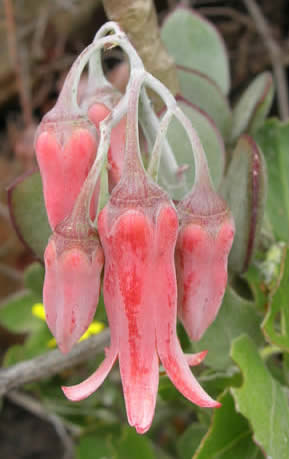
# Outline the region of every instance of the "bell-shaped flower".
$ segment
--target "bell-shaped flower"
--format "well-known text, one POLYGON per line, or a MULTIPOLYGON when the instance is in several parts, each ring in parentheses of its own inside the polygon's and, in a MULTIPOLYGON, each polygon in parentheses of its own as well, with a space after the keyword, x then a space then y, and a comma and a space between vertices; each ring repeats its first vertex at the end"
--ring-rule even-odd
POLYGON ((103 252, 97 237, 93 235, 87 239, 73 239, 58 233, 57 228, 47 246, 44 257, 45 263, 45 279, 43 293, 43 300, 48 327, 54 336, 58 346, 63 353, 69 352, 74 344, 78 341, 89 326, 93 319, 98 302, 100 289, 100 277, 104 260, 103 252))
MULTIPOLYGON (((70 215, 77 197, 92 165, 97 151, 97 132, 94 125, 89 119, 85 109, 79 106, 77 99, 77 91, 80 74, 85 64, 85 52, 75 62, 67 76, 56 104, 53 109, 45 115, 36 133, 35 146, 36 154, 42 178, 45 202, 50 226, 54 229, 62 220, 70 215)), ((95 205, 96 195, 91 208, 92 218, 95 214, 95 205)))
POLYGON ((178 315, 191 339, 195 341, 199 340, 215 318, 221 305, 227 282, 227 263, 234 236, 234 222, 231 214, 226 204, 213 190, 208 176, 198 177, 192 191, 178 204, 177 209, 180 222, 180 228, 176 248, 176 267, 178 286, 178 315))
POLYGON ((129 423, 140 433, 145 433, 151 425, 155 408, 158 386, 160 360, 169 377, 178 390, 192 402, 204 407, 215 407, 220 405, 206 394, 190 371, 189 364, 198 364, 206 354, 186 357, 182 351, 176 332, 177 298, 177 287, 174 260, 174 253, 178 230, 178 220, 175 208, 165 193, 148 176, 142 166, 139 148, 137 113, 140 81, 136 79, 133 83, 128 111, 128 115, 125 163, 122 178, 111 194, 111 198, 100 214, 98 221, 98 229, 105 256, 105 267, 103 287, 103 293, 111 334, 111 343, 104 360, 98 369, 85 381, 75 386, 63 388, 65 395, 71 400, 77 401, 85 398, 91 394, 101 385, 118 357, 127 413, 129 423))

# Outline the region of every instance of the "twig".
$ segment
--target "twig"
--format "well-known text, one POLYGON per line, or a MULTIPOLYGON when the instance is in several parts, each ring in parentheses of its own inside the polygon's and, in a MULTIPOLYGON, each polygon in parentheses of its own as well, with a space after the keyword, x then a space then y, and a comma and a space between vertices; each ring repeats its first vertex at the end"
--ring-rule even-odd
MULTIPOLYGON (((16 391, 13 391, 7 395, 7 398, 14 403, 30 412, 41 419, 52 424, 61 441, 63 445, 64 450, 63 459, 72 459, 75 457, 74 448, 74 444, 71 436, 67 433, 66 426, 64 424, 60 417, 54 414, 47 412, 42 404, 27 394, 16 391)), ((67 428, 71 428, 69 425, 67 428)), ((72 433, 75 431, 73 429, 72 433)))
POLYGON ((280 47, 273 37, 269 25, 264 17, 260 8, 256 3, 255 0, 243 0, 246 6, 256 24, 256 27, 260 35, 264 41, 264 43, 268 50, 271 60, 276 81, 277 91, 277 98, 281 120, 287 120, 289 117, 289 108, 288 89, 286 75, 283 63, 282 51, 280 47))
POLYGON ((15 74, 20 100, 21 106, 23 113, 23 119, 26 127, 32 124, 33 120, 30 96, 30 93, 27 82, 27 74, 22 76, 22 71, 21 58, 17 46, 17 40, 15 20, 13 5, 12 0, 4 0, 5 13, 7 30, 9 53, 11 61, 15 74))
POLYGON ((23 274, 19 271, 16 269, 6 265, 7 264, 1 263, 0 264, 0 274, 2 274, 9 278, 10 278, 16 281, 19 281, 23 280, 23 274))
POLYGON ((255 30, 255 26, 254 23, 251 18, 246 15, 241 13, 235 9, 234 8, 226 7, 202 7, 198 9, 199 10, 197 11, 206 16, 213 16, 217 17, 219 16, 228 17, 241 24, 247 27, 247 28, 255 30))
POLYGON ((0 370, 0 396, 11 390, 22 386, 25 384, 30 383, 48 378, 66 369, 76 365, 93 356, 104 348, 109 342, 109 330, 106 330, 101 333, 89 339, 83 341, 76 345, 71 352, 65 355, 56 350, 50 352, 30 360, 19 363, 9 368, 0 370))

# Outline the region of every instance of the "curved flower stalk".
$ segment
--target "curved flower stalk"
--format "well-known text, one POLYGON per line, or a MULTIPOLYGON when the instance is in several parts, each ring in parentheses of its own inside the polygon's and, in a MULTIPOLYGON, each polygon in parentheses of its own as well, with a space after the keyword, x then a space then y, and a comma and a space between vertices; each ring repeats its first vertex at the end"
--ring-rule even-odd
POLYGON ((130 96, 127 119, 126 153, 123 174, 120 181, 113 191, 110 200, 100 214, 98 220, 98 228, 105 255, 105 268, 103 288, 104 299, 111 331, 111 342, 104 361, 92 376, 76 386, 63 387, 64 394, 71 400, 80 400, 92 394, 102 383, 118 357, 128 419, 129 423, 140 433, 145 433, 152 423, 157 395, 159 368, 159 358, 169 377, 180 392, 191 401, 201 406, 216 407, 220 405, 210 398, 200 386, 189 369, 189 363, 195 364, 201 361, 205 354, 186 357, 183 353, 176 334, 177 288, 174 264, 174 253, 178 230, 178 220, 175 208, 164 191, 157 186, 146 173, 142 165, 139 146, 138 123, 138 106, 139 92, 146 74, 144 70, 133 72, 128 90, 130 96))
POLYGON ((178 288, 178 315, 191 339, 196 341, 200 339, 206 330, 215 318, 221 305, 227 282, 227 267, 228 257, 233 241, 235 231, 233 218, 224 200, 214 191, 204 150, 196 133, 191 124, 178 107, 174 106, 172 97, 166 88, 161 88, 159 83, 150 75, 147 80, 151 87, 158 86, 168 106, 168 110, 161 122, 148 171, 156 180, 160 161, 161 147, 164 140, 169 123, 174 114, 183 125, 190 139, 195 160, 195 183, 193 188, 177 206, 180 228, 175 253, 178 288))

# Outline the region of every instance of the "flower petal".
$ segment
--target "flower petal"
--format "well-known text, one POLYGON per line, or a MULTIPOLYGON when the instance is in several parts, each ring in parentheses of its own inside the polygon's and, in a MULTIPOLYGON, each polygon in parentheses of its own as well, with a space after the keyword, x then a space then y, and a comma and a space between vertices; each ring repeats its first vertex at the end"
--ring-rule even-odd
POLYGON ((47 212, 50 224, 53 229, 66 217, 71 213, 76 199, 78 195, 95 157, 96 151, 96 141, 91 132, 87 129, 78 128, 73 131, 64 147, 60 147, 56 137, 53 133, 44 131, 39 136, 36 143, 36 148, 37 158, 43 182, 43 188, 47 212))
POLYGON ((135 427, 140 434, 148 430, 152 422, 156 401, 158 382, 158 359, 155 344, 155 331, 152 307, 150 300, 151 258, 152 254, 153 236, 152 226, 148 218, 140 212, 134 211, 127 211, 116 220, 111 235, 111 255, 113 255, 113 266, 114 274, 118 287, 118 296, 116 303, 119 321, 118 326, 121 331, 121 336, 119 340, 119 362, 128 419, 130 425, 135 427))
POLYGON ((205 358, 208 352, 207 350, 192 354, 185 354, 185 357, 189 366, 196 366, 200 364, 205 358))
POLYGON ((179 291, 178 314, 188 334, 192 340, 198 341, 215 318, 221 305, 227 282, 227 259, 232 244, 234 233, 234 228, 232 220, 227 218, 221 224, 202 227, 201 225, 193 224, 186 225, 180 232, 176 249, 176 263, 179 291))
POLYGON ((62 386, 62 390, 67 398, 72 401, 79 401, 85 399, 97 390, 103 382, 106 377, 110 371, 117 357, 117 350, 115 347, 111 347, 107 352, 104 360, 96 371, 88 378, 84 381, 79 384, 71 386, 62 386))
POLYGON ((69 352, 74 344, 79 340, 88 327, 93 318, 98 302, 100 286, 100 276, 103 264, 103 253, 98 241, 89 256, 81 247, 76 246, 65 250, 58 255, 55 243, 55 239, 53 236, 50 240, 45 253, 45 261, 46 269, 44 287, 44 303, 47 321, 49 327, 55 337, 60 350, 64 353, 69 352))
POLYGON ((177 291, 174 264, 174 243, 177 233, 177 227, 176 218, 170 208, 163 208, 159 214, 157 223, 158 233, 156 240, 156 248, 160 248, 156 254, 155 267, 155 273, 154 277, 155 281, 153 290, 156 303, 155 303, 157 335, 157 347, 160 359, 169 377, 178 390, 188 399, 199 406, 212 407, 220 406, 220 404, 209 397, 199 384, 189 369, 188 363, 179 343, 176 333, 177 291), (164 250, 166 243, 167 245, 166 250, 164 250))

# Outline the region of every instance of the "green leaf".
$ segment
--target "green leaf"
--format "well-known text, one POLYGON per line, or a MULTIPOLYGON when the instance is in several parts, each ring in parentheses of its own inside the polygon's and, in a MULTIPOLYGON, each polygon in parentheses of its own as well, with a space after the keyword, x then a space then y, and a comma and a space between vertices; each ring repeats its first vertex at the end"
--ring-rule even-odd
POLYGON ((289 249, 287 246, 283 248, 282 254, 281 267, 277 281, 274 288, 270 293, 269 297, 267 313, 262 324, 262 328, 265 335, 269 342, 278 346, 289 353, 289 249), (278 326, 279 330, 276 330, 278 326))
POLYGON ((268 166, 268 196, 266 206, 266 211, 274 234, 277 239, 285 241, 289 241, 289 153, 289 123, 282 123, 275 119, 270 119, 264 125, 258 132, 255 137, 263 152, 268 166))
POLYGON ((39 263, 35 262, 30 265, 29 266, 25 271, 24 276, 24 280, 25 286, 37 295, 38 295, 41 300, 42 296, 42 292, 44 280, 44 276, 45 272, 44 267, 39 263))
POLYGON ((47 217, 44 201, 41 178, 39 173, 34 173, 31 175, 21 177, 8 189, 8 198, 11 218, 15 228, 19 237, 34 253, 39 259, 43 259, 44 251, 51 232, 47 217))
POLYGON ((260 327, 261 317, 256 310, 253 303, 245 300, 238 296, 232 288, 228 285, 220 311, 216 319, 208 329, 202 339, 192 345, 195 353, 207 349, 208 353, 204 362, 207 365, 218 370, 224 369, 231 365, 230 350, 232 342, 234 339, 244 333, 246 333, 254 339, 257 344, 263 343, 263 339, 260 327))
POLYGON ((5 355, 3 366, 7 367, 15 364, 21 361, 28 360, 33 358, 50 350, 48 344, 52 337, 52 336, 45 322, 38 319, 39 320, 39 324, 38 328, 34 330, 34 332, 29 335, 24 344, 20 346, 16 345, 9 348, 5 355))
POLYGON ((233 388, 232 391, 238 411, 247 418, 251 425, 254 433, 254 439, 266 453, 267 457, 274 459, 288 459, 289 455, 289 417, 288 396, 282 387, 270 374, 261 358, 255 345, 249 337, 245 336, 241 336, 233 342, 231 356, 239 366, 243 374, 244 381, 241 388, 233 388))
POLYGON ((198 449, 192 459, 212 459, 216 458, 221 459, 260 459, 264 457, 262 453, 252 439, 252 432, 248 422, 244 417, 236 412, 233 398, 227 390, 219 399, 222 404, 221 408, 214 410, 211 427, 203 439, 198 449))
POLYGON ((239 386, 241 383, 241 375, 239 370, 235 366, 227 367, 225 371, 216 371, 209 369, 198 377, 198 381, 205 390, 213 398, 218 398, 219 394, 225 391, 228 387, 235 386, 239 386))
POLYGON ((225 138, 229 135, 231 129, 232 119, 232 115, 227 98, 224 95, 216 83, 207 76, 197 71, 184 67, 178 67, 177 72, 181 92, 184 98, 204 111, 210 116, 215 123, 217 127, 225 138))
POLYGON ((76 449, 76 459, 111 459, 115 456, 115 452, 113 447, 111 443, 110 435, 102 436, 95 434, 89 434, 81 437, 76 449))
POLYGON ((192 423, 185 431, 177 441, 177 449, 178 455, 180 459, 192 459, 192 455, 194 454, 207 430, 205 426, 196 423, 192 423))
POLYGON ((207 75, 217 83, 225 94, 229 93, 230 85, 230 78, 228 58, 223 40, 216 28, 208 21, 192 10, 181 8, 177 8, 174 12, 168 15, 161 29, 161 37, 167 48, 169 53, 175 60, 176 64, 192 68, 201 72, 207 75))
POLYGON ((0 309, 0 321, 2 325, 13 332, 25 333, 25 332, 29 333, 38 330, 41 323, 41 320, 33 316, 32 311, 32 306, 36 303, 41 302, 41 297, 34 293, 27 290, 23 290, 18 293, 17 294, 7 298, 7 299, 0 309))
MULTIPOLYGON (((178 105, 191 121, 192 125, 196 130, 203 145, 207 157, 212 178, 217 188, 223 176, 225 161, 225 151, 223 142, 220 134, 213 121, 199 109, 184 99, 178 99, 178 105)), ((193 153, 191 144, 185 131, 181 124, 174 118, 169 127, 167 137, 180 167, 184 165, 189 167, 184 173, 187 181, 188 191, 193 186, 194 180, 194 170, 195 170, 193 153)), ((159 178, 161 184, 166 188, 165 165, 164 154, 161 159, 159 178)), ((182 197, 172 190, 170 190, 170 194, 173 199, 181 199, 182 197)), ((176 177, 176 184, 178 181, 178 177, 176 177)))
POLYGON ((118 447, 116 458, 119 459, 156 459, 156 456, 154 452, 153 446, 151 442, 147 437, 137 434, 135 430, 131 428, 126 427, 118 447))
POLYGON ((221 193, 226 200, 233 215, 235 222, 236 232, 229 258, 229 268, 238 273, 246 271, 254 253, 260 235, 261 227, 264 216, 265 203, 266 199, 267 177, 265 163, 262 153, 252 138, 247 135, 243 135, 240 139, 235 150, 234 150, 227 174, 221 186, 221 193))
POLYGON ((274 88, 272 76, 270 72, 264 72, 256 77, 251 83, 245 91, 236 105, 233 110, 233 116, 231 138, 231 142, 234 142, 242 133, 246 132, 254 135, 258 129, 262 126, 266 117, 270 110, 272 104, 274 92, 274 88))

